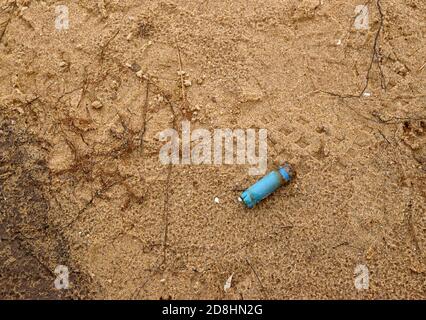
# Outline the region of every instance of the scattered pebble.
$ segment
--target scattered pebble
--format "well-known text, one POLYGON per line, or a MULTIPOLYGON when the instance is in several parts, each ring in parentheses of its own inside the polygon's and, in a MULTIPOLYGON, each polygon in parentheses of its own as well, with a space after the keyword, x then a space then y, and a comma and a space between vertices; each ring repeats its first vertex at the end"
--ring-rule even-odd
POLYGON ((103 106, 101 102, 97 100, 93 102, 92 102, 91 106, 93 107, 91 108, 97 109, 101 109, 103 106))
POLYGON ((23 8, 22 6, 19 13, 19 17, 20 15, 21 17, 28 8, 27 6, 23 6, 23 8))
POLYGON ((140 78, 142 78, 144 75, 142 70, 140 70, 136 72, 136 76, 140 78))
POLYGON ((111 88, 115 90, 119 88, 119 83, 117 81, 113 80, 111 86, 111 88))
POLYGON ((320 127, 319 125, 316 129, 316 132, 319 133, 325 133, 325 134, 329 135, 330 131, 328 127, 326 126, 322 125, 320 127))
POLYGON ((338 39, 336 43, 337 45, 341 45, 342 43, 341 39, 338 39))
POLYGON ((186 72, 181 70, 176 72, 178 73, 177 74, 180 76, 182 76, 186 74, 186 72))
POLYGON ((370 97, 372 94, 369 92, 364 92, 363 95, 365 97, 370 97))
POLYGON ((215 203, 219 204, 220 203, 220 199, 217 197, 215 197, 214 200, 215 203))
POLYGON ((193 84, 192 83, 190 80, 184 80, 184 86, 189 87, 193 84))
POLYGON ((130 66, 130 68, 132 71, 137 72, 141 70, 141 66, 140 65, 136 63, 132 63, 130 66))

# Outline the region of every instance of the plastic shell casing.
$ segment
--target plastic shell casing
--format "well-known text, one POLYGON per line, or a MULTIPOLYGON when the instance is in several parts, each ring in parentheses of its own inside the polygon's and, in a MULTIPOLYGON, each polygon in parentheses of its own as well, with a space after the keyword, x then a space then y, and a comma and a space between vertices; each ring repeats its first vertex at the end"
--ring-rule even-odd
POLYGON ((267 197, 275 191, 281 186, 290 182, 292 178, 292 171, 289 165, 285 165, 269 173, 254 184, 242 193, 240 198, 245 204, 248 208, 252 208, 258 203, 267 197))

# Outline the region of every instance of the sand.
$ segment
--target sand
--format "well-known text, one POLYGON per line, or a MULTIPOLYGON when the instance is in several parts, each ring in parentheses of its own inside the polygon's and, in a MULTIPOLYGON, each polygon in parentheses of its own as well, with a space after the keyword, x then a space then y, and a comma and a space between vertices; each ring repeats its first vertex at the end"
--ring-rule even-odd
POLYGON ((0 0, 0 298, 117 299, 426 299, 426 66, 426 4, 423 0, 278 1, 240 0, 168 1, 104 0, 61 1, 69 7, 69 29, 59 31, 55 27, 57 1, 0 0), (193 128, 264 128, 268 130, 268 170, 287 160, 298 174, 294 181, 249 211, 236 198, 258 178, 247 174, 248 165, 166 165, 160 164, 158 132, 168 128, 179 128, 182 120, 190 120, 193 128), (363 4, 369 7, 369 29, 355 29, 355 6, 363 4), (54 284, 58 264, 69 267, 69 289, 57 290, 54 284), (369 273, 369 289, 359 290, 354 286, 356 266, 367 266, 369 273))

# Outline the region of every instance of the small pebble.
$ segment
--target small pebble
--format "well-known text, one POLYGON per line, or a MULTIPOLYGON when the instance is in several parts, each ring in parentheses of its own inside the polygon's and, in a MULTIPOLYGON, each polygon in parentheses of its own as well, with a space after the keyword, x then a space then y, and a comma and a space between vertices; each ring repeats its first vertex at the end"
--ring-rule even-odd
POLYGON ((137 72, 141 70, 141 66, 140 65, 136 63, 132 63, 130 66, 130 68, 132 71, 137 72))
POLYGON ((324 133, 328 135, 330 132, 329 128, 323 125, 320 126, 319 125, 316 129, 316 132, 319 133, 324 133))
POLYGON ((142 78, 144 75, 142 70, 140 70, 136 72, 136 76, 140 78, 142 78))
POLYGON ((192 83, 190 80, 184 80, 184 86, 189 87, 193 84, 192 83))
POLYGON ((97 109, 101 109, 103 106, 101 102, 97 100, 95 101, 91 104, 92 108, 97 109))
POLYGON ((28 8, 27 6, 23 6, 23 8, 22 6, 19 13, 19 17, 20 15, 21 17, 28 8))
POLYGON ((220 202, 219 198, 217 197, 215 197, 214 200, 215 203, 219 204, 220 202))

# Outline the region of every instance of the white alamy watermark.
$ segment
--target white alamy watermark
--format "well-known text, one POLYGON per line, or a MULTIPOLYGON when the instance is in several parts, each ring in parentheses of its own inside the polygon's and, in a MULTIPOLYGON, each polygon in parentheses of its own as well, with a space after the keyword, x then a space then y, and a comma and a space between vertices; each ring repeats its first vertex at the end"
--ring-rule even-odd
POLYGON ((55 21, 55 27, 57 31, 69 30, 69 11, 68 6, 64 5, 59 5, 55 7, 56 18, 55 21))
POLYGON ((355 12, 356 16, 354 21, 354 25, 355 29, 360 30, 365 30, 369 29, 369 13, 368 6, 366 5, 359 5, 355 7, 355 12))
POLYGON ((267 129, 216 129, 212 131, 205 129, 195 129, 191 132, 191 125, 189 121, 183 121, 181 125, 182 131, 182 137, 175 129, 169 128, 159 133, 159 140, 168 142, 160 149, 159 157, 162 164, 187 165, 199 165, 203 164, 208 165, 236 164, 241 165, 248 164, 254 166, 249 169, 249 175, 261 175, 266 173, 267 167, 267 129), (258 151, 256 155, 256 148, 258 151))
POLYGON ((356 289, 359 290, 368 290, 369 288, 369 270, 367 266, 365 265, 359 264, 361 265, 357 265, 354 271, 355 278, 354 283, 356 289))
POLYGON ((61 265, 59 265, 55 268, 54 273, 58 275, 57 276, 54 282, 54 285, 57 290, 69 289, 69 270, 67 266, 61 265))

